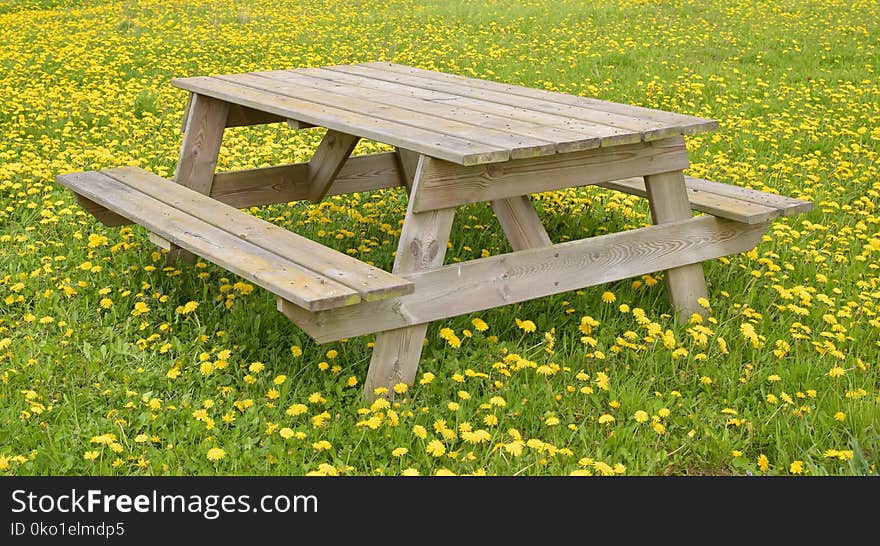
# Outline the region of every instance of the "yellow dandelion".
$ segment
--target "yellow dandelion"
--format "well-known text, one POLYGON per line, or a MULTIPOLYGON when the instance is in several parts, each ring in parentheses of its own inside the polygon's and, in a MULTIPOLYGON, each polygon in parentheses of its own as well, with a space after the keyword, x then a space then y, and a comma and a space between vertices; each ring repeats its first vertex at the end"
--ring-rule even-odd
POLYGON ((218 461, 222 459, 226 456, 226 452, 221 448, 215 447, 208 450, 206 456, 208 460, 213 461, 218 461))
POLYGON ((515 320, 517 326, 525 332, 530 333, 536 331, 536 326, 534 322, 530 320, 521 320, 517 317, 515 320))

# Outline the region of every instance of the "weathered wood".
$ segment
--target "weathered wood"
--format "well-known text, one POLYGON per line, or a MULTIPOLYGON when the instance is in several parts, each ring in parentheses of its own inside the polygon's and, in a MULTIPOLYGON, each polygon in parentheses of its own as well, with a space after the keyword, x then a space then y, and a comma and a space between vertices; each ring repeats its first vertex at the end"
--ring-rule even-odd
POLYGON ((450 136, 400 123, 377 119, 373 116, 315 103, 211 77, 194 77, 183 79, 171 80, 178 87, 223 100, 233 101, 251 108, 258 109, 347 133, 401 147, 464 165, 505 161, 510 157, 509 150, 450 136))
POLYGON ((693 191, 709 193, 775 209, 783 216, 788 216, 813 210, 813 203, 811 202, 762 191, 755 190, 739 186, 690 177, 686 177, 687 186, 693 191))
POLYGON ((681 221, 556 244, 552 246, 493 256, 445 266, 434 270, 401 275, 416 283, 415 293, 400 298, 318 313, 306 313, 297 307, 282 303, 284 314, 320 343, 438 320, 664 270, 675 268, 749 250, 756 245, 767 228, 766 224, 745 224, 706 215, 681 221))
MULTIPOLYGON (((403 226, 392 272, 399 274, 435 269, 443 264, 454 216, 454 208, 419 213, 414 211, 410 199, 403 226)), ((375 398, 376 387, 387 387, 391 393, 392 387, 398 383, 410 384, 414 381, 428 324, 417 324, 412 326, 380 332, 377 336, 364 386, 364 395, 369 399, 375 398)), ((419 158, 413 183, 413 193, 418 193, 422 178, 432 171, 435 160, 423 155, 419 158)))
MULTIPOLYGON (((205 221, 185 213, 102 173, 86 172, 57 176, 59 183, 103 206, 125 216, 178 247, 208 260, 266 289, 284 299, 311 311, 321 310, 361 302, 361 297, 353 289, 261 248, 205 221)), ((171 182, 166 186, 177 186, 171 182)))
MULTIPOLYGON (((219 173, 215 174, 211 197, 229 205, 239 208, 285 203, 308 199, 309 183, 308 162, 219 173)), ((384 152, 350 157, 343 165, 329 191, 327 196, 398 187, 404 185, 395 152, 384 152)))
POLYGON ((400 172, 408 191, 411 191, 420 155, 420 154, 404 149, 398 147, 396 150, 396 156, 400 172))
POLYGON ((103 206, 90 200, 79 194, 74 194, 75 199, 81 208, 93 216, 106 226, 112 227, 130 224, 132 222, 124 217, 119 215, 103 206))
POLYGON ((296 120, 292 119, 287 119, 287 124, 289 128, 298 130, 302 129, 306 129, 315 127, 315 125, 296 120))
POLYGON ((490 90, 586 108, 654 120, 666 124, 671 127, 679 127, 683 135, 718 129, 718 121, 693 116, 586 97, 481 79, 472 78, 385 62, 374 62, 361 65, 389 71, 413 75, 490 90))
POLYGON ((669 139, 562 154, 512 161, 497 165, 460 166, 450 162, 438 162, 422 182, 421 190, 414 196, 416 212, 461 205, 466 203, 487 201, 644 175, 686 168, 688 164, 687 150, 681 136, 669 139))
POLYGON ((313 202, 319 202, 327 195, 338 174, 356 146, 360 138, 356 136, 328 129, 312 158, 308 163, 309 189, 309 199, 313 202))
POLYGON ((288 120, 284 117, 249 108, 236 104, 230 104, 226 124, 227 128, 232 127, 251 126, 256 125, 285 122, 288 120))
MULTIPOLYGON (((674 171, 644 177, 653 222, 659 225, 683 220, 692 217, 683 175, 681 171, 674 171)), ((686 321, 695 313, 705 316, 709 310, 699 305, 698 299, 707 297, 708 292, 701 262, 687 265, 666 269, 664 279, 671 305, 681 321, 686 321)))
MULTIPOLYGON (((177 183, 206 195, 210 193, 213 177, 218 159, 223 134, 226 124, 230 107, 229 103, 195 93, 190 93, 185 128, 175 175, 177 183)), ((172 245, 166 257, 169 263, 181 262, 192 265, 195 261, 195 256, 172 245)))
MULTIPOLYGON (((296 75, 287 76, 284 80, 254 74, 240 74, 216 77, 220 79, 264 91, 275 93, 280 97, 288 97, 309 101, 317 105, 330 106, 343 109, 355 113, 368 115, 374 119, 398 123, 430 131, 439 134, 497 147, 508 151, 511 158, 524 158, 555 153, 556 149, 552 142, 532 136, 524 136, 483 126, 458 121, 448 117, 439 117, 435 109, 432 114, 410 108, 377 102, 371 94, 368 99, 360 96, 341 94, 334 88, 321 88, 304 85, 302 81, 295 81, 296 75)), ((314 79, 307 79, 307 81, 314 85, 314 79)))
MULTIPOLYGON (((490 128, 522 137, 534 137, 554 144, 556 152, 567 152, 593 148, 599 145, 596 136, 570 130, 498 115, 449 103, 446 99, 459 98, 453 95, 438 93, 439 99, 422 97, 420 93, 411 92, 406 94, 388 91, 378 84, 396 85, 387 82, 319 69, 302 69, 291 71, 259 72, 255 74, 278 80, 295 83, 321 90, 328 90, 340 95, 368 100, 376 103, 428 114, 438 119, 456 121, 484 128, 490 128), (368 86, 359 85, 360 82, 376 82, 368 86), (350 83, 350 79, 361 80, 356 83, 350 83)), ((425 93, 436 93, 431 91, 414 88, 425 93)))
POLYGON ((513 106, 480 100, 368 77, 358 74, 353 74, 320 68, 296 69, 297 74, 305 74, 331 82, 347 83, 364 89, 380 91, 389 94, 418 98, 489 115, 506 119, 510 122, 521 123, 558 129, 568 134, 574 133, 580 135, 580 140, 572 136, 565 137, 574 139, 572 144, 556 141, 559 153, 599 147, 601 140, 606 145, 631 143, 641 141, 640 135, 605 125, 581 121, 545 112, 539 112, 513 106))
POLYGON ((229 109, 229 103, 195 93, 192 97, 175 176, 177 183, 206 195, 210 192, 229 109))
POLYGON ((368 301, 410 293, 414 290, 412 284, 394 275, 304 237, 221 203, 211 198, 189 190, 136 167, 124 167, 102 171, 108 176, 133 189, 164 203, 170 208, 198 219, 243 241, 284 258, 320 276, 350 288, 364 300, 368 301))
POLYGON ((409 85, 476 99, 519 107, 535 111, 562 115, 579 120, 608 126, 639 134, 642 140, 650 140, 681 135, 681 128, 676 125, 671 126, 666 123, 648 119, 642 116, 635 116, 549 101, 544 98, 535 98, 466 85, 459 83, 394 71, 368 64, 350 66, 326 67, 330 70, 362 75, 382 80, 403 83, 409 85))
MULTIPOLYGON (((693 178, 685 177, 687 188, 687 195, 691 209, 717 216, 746 223, 763 223, 782 214, 778 209, 769 207, 738 199, 704 191, 693 189, 691 185, 693 178)), ((603 187, 642 197, 647 197, 647 191, 642 177, 623 179, 597 184, 603 187)))
POLYGON ((551 246, 552 242, 534 208, 528 196, 520 196, 492 201, 491 206, 511 246, 514 251, 551 246))
POLYGON ((187 99, 184 106, 182 119, 180 129, 181 134, 185 133, 186 128, 189 117, 189 114, 194 94, 191 92, 187 92, 187 99))

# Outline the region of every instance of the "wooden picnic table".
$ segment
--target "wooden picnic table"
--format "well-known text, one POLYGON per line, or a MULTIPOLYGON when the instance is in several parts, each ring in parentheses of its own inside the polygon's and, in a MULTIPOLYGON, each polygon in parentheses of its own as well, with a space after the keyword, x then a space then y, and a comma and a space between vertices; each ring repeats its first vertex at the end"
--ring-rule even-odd
POLYGON ((811 203, 771 193, 683 176, 689 164, 684 136, 718 128, 714 120, 381 62, 359 64, 173 79, 172 84, 190 92, 175 183, 134 167, 60 175, 58 181, 74 190, 82 206, 109 226, 135 222, 150 230, 152 239, 180 260, 199 255, 275 293, 280 311, 320 343, 378 332, 364 390, 372 398, 375 388, 413 382, 429 322, 662 270, 672 307, 683 318, 707 312, 697 301, 708 294, 701 262, 754 248, 774 217, 811 210, 811 203), (328 196, 405 185, 410 195, 392 272, 386 272, 236 209, 308 199, 317 203, 328 196), (528 198, 530 194, 592 184, 648 198, 654 226, 554 244, 528 198), (293 128, 323 127, 327 130, 311 161, 225 173, 215 173, 224 128, 286 121, 293 128), (514 252, 448 265, 443 264, 456 207, 477 202, 490 202, 514 252), (361 137, 393 145, 395 152, 350 156, 361 137))

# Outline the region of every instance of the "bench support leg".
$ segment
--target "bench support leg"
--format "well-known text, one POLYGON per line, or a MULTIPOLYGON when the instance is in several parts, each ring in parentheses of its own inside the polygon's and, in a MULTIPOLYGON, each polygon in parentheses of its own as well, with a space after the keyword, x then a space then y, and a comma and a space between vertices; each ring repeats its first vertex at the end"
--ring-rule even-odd
MULTIPOLYGON (((435 269, 443 265, 454 215, 454 208, 415 213, 412 209, 413 203, 410 199, 392 272, 398 274, 435 269)), ((417 371, 428 323, 424 323, 402 328, 381 332, 377 336, 364 388, 364 394, 367 399, 375 399, 375 388, 386 387, 390 390, 397 383, 413 384, 417 371)), ((419 177, 431 167, 431 158, 420 156, 414 176, 413 191, 417 191, 419 177)))
MULTIPOLYGON (((202 95, 192 94, 189 101, 179 159, 175 176, 177 183, 206 195, 210 194, 222 139, 229 111, 229 104, 223 101, 202 95)), ((180 261, 191 264, 195 261, 195 255, 172 244, 168 256, 169 261, 180 261)))
MULTIPOLYGON (((692 214, 683 174, 680 170, 644 177, 651 211, 652 219, 655 224, 662 224, 691 218, 692 214)), ((707 297, 707 287, 701 262, 670 269, 665 271, 665 282, 671 305, 680 320, 686 321, 695 313, 705 316, 708 310, 699 305, 698 299, 707 297)))
POLYGON ((308 165, 309 181, 309 200, 315 203, 321 202, 328 193, 335 179, 354 149, 359 140, 359 137, 328 129, 308 165))

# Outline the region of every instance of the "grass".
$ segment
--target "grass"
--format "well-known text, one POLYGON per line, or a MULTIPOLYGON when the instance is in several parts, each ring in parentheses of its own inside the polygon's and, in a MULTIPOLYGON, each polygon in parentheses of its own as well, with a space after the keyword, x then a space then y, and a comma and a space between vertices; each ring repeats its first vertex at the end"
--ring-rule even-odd
MULTIPOLYGON (((880 458, 878 301, 880 92, 877 75, 880 12, 876 1, 752 2, 537 1, 514 7, 507 2, 365 1, 357 2, 86 2, 30 0, 0 4, 0 130, 0 473, 15 474, 622 474, 876 474, 880 458), (647 276, 435 323, 428 332, 418 381, 390 403, 365 404, 359 393, 371 352, 368 336, 318 347, 274 309, 272 297, 211 264, 169 268, 139 227, 105 228, 81 210, 52 179, 57 173, 137 164, 165 177, 174 174, 184 94, 167 83, 173 77, 383 60, 720 119, 721 130, 689 138, 690 174, 813 200, 814 212, 775 221, 756 250, 705 264, 713 312, 704 323, 678 324, 671 318, 660 275, 647 276)), ((390 190, 335 198, 322 205, 269 206, 249 212, 389 269, 407 197, 390 190)), ((562 241, 644 225, 650 220, 644 201, 594 187, 539 195, 534 201, 554 240, 562 241)), ((297 131, 274 125, 228 130, 218 167, 227 170, 306 160, 322 135, 320 129, 297 131)), ((510 250, 487 204, 476 204, 457 214, 447 263, 510 250)), ((361 142, 356 154, 388 149, 379 143, 361 142)))

